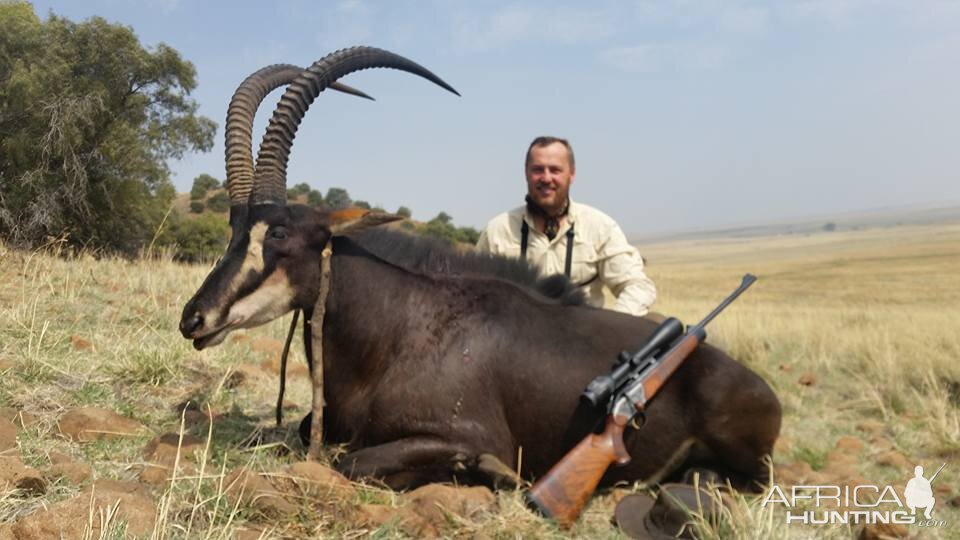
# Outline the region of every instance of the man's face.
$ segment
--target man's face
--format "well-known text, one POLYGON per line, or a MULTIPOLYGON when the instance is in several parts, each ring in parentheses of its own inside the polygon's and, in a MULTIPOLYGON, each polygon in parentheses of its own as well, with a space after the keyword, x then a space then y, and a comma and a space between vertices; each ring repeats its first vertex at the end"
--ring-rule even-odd
POLYGON ((530 159, 526 166, 526 177, 528 185, 528 193, 534 202, 549 213, 559 212, 567 201, 570 184, 574 182, 575 171, 570 165, 567 149, 562 143, 557 142, 546 146, 532 148, 530 152, 530 159))

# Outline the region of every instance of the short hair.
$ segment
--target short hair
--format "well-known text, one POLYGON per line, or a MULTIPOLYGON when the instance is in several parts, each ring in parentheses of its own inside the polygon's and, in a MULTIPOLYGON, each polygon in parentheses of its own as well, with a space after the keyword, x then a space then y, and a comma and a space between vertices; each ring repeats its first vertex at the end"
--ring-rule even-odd
POLYGON ((562 138, 551 136, 539 136, 532 141, 528 147, 525 159, 525 167, 528 166, 531 158, 531 152, 533 148, 545 147, 557 143, 562 144, 567 150, 569 163, 571 170, 575 168, 575 164, 574 153, 571 145, 568 140, 562 138))

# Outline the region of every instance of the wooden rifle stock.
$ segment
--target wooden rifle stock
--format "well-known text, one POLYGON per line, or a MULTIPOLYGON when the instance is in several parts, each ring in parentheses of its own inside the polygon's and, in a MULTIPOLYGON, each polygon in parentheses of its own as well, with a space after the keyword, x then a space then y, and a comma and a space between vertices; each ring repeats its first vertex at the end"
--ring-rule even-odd
POLYGON ((604 474, 613 462, 622 465, 630 462, 630 456, 624 445, 623 432, 630 418, 619 415, 609 415, 604 430, 601 434, 590 433, 547 472, 526 494, 528 504, 543 515, 556 521, 561 527, 567 528, 575 522, 586 503, 592 495, 604 474))

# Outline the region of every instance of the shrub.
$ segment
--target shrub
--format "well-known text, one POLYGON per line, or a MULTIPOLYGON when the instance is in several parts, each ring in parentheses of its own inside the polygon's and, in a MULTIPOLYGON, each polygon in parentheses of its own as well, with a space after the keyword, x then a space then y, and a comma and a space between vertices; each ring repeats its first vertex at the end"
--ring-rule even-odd
POLYGON ((229 236, 229 225, 227 221, 221 214, 205 213, 191 219, 171 215, 168 221, 169 227, 160 235, 159 245, 173 247, 175 258, 183 261, 198 262, 212 259, 222 254, 229 236))
POLYGON ((207 201, 207 206, 211 211, 220 213, 229 211, 230 201, 226 191, 221 191, 211 196, 207 201))

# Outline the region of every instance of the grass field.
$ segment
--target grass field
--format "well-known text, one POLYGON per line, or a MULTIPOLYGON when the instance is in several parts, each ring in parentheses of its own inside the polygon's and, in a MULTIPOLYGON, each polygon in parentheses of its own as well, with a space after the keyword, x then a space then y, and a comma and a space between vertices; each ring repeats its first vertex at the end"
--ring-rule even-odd
MULTIPOLYGON (((221 347, 197 353, 175 330, 181 309, 209 268, 181 265, 164 258, 135 261, 58 254, 56 246, 32 254, 0 248, 0 406, 19 414, 16 447, 2 456, 15 455, 46 478, 43 493, 8 490, 0 495, 0 540, 11 534, 11 524, 84 494, 90 479, 70 479, 55 462, 89 464, 94 478, 142 482, 151 466, 148 443, 159 435, 182 432, 202 441, 193 457, 177 456, 175 477, 145 484, 146 496, 158 510, 146 529, 155 538, 394 537, 419 533, 394 518, 379 524, 356 518, 359 507, 402 508, 411 505, 403 496, 362 485, 335 499, 296 492, 280 519, 256 502, 228 496, 223 480, 236 467, 279 475, 304 458, 295 425, 311 402, 301 349, 294 347, 285 426, 277 428, 273 421, 278 356, 290 317, 231 338, 221 347), (78 443, 61 435, 57 425, 70 410, 100 406, 140 423, 144 427, 132 434, 78 443)), ((960 225, 939 225, 731 240, 689 241, 641 246, 661 295, 655 309, 692 323, 704 315, 750 271, 761 280, 710 327, 709 338, 763 376, 776 391, 784 406, 784 423, 773 465, 778 483, 889 484, 901 491, 917 463, 931 471, 947 463, 934 485, 938 503, 933 514, 944 526, 906 531, 927 538, 960 538, 960 364, 960 225)), ((504 537, 620 537, 609 521, 618 492, 597 497, 575 529, 565 534, 524 509, 518 491, 498 492, 494 510, 467 516, 447 515, 433 530, 445 536, 504 537)), ((717 538, 854 538, 859 527, 785 525, 782 511, 762 507, 758 498, 742 498, 722 523, 699 523, 701 536, 717 538)), ((126 515, 89 513, 85 527, 92 537, 118 538, 136 529, 126 515)))

